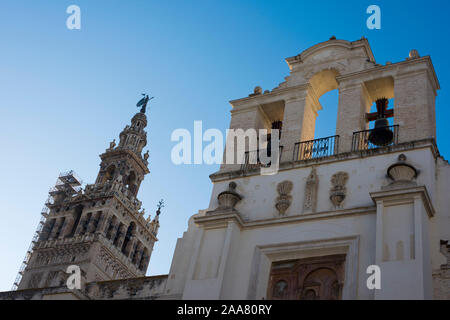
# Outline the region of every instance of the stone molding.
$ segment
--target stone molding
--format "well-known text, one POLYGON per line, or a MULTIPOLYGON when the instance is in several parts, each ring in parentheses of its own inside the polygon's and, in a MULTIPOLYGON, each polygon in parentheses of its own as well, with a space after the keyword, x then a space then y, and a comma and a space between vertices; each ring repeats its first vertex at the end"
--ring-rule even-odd
MULTIPOLYGON (((361 159, 367 157, 382 155, 401 151, 418 150, 416 149, 428 148, 430 149, 435 159, 441 156, 436 145, 435 139, 424 139, 415 141, 401 143, 392 146, 366 150, 341 153, 331 156, 323 158, 318 158, 295 161, 285 161, 280 163, 279 171, 285 171, 300 168, 309 167, 313 165, 320 165, 343 161, 350 161, 356 159, 361 159)), ((223 181, 239 178, 260 175, 260 171, 259 168, 256 169, 244 171, 240 169, 232 171, 219 171, 210 175, 210 178, 213 183, 223 181)))
POLYGON ((334 254, 346 254, 345 269, 345 280, 343 290, 343 299, 356 299, 358 287, 359 241, 359 235, 355 235, 339 238, 335 238, 275 244, 257 246, 252 261, 250 280, 247 295, 247 299, 254 300, 265 296, 267 292, 268 278, 270 271, 270 266, 273 261, 284 261, 283 254, 291 260, 293 254, 313 256, 320 256, 334 254))
POLYGON ((333 210, 315 213, 293 213, 288 216, 276 217, 267 219, 251 220, 243 220, 239 214, 235 213, 231 213, 212 215, 193 216, 194 222, 206 230, 207 229, 225 228, 231 221, 236 222, 240 229, 267 227, 289 223, 300 223, 306 221, 326 219, 331 219, 356 215, 376 214, 376 209, 375 205, 370 207, 362 207, 347 209, 333 210))
POLYGON ((375 192, 370 192, 370 196, 371 196, 375 204, 379 201, 400 201, 406 198, 409 199, 413 198, 417 196, 421 197, 428 216, 431 218, 435 215, 435 210, 428 192, 426 186, 415 186, 401 189, 394 189, 386 190, 375 192))

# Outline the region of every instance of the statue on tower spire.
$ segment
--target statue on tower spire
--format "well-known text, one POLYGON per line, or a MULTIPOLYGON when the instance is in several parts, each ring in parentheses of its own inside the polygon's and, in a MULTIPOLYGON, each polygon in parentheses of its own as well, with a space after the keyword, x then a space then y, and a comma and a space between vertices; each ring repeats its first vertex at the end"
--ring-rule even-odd
POLYGON ((140 113, 144 113, 146 112, 146 108, 148 101, 154 98, 154 97, 149 98, 149 96, 144 93, 141 95, 144 96, 141 100, 140 99, 136 105, 137 107, 141 107, 140 113))

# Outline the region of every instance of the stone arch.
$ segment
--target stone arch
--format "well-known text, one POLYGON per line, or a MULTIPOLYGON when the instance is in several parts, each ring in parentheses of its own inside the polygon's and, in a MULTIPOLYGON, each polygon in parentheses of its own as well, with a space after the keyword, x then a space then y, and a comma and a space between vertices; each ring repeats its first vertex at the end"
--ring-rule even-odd
POLYGON ((136 225, 134 222, 130 222, 130 223, 125 234, 125 236, 121 250, 126 256, 128 256, 130 252, 132 243, 132 237, 135 235, 136 225))
POLYGON ((303 282, 303 288, 302 292, 301 299, 310 300, 322 299, 331 300, 338 300, 341 296, 338 276, 335 271, 330 268, 324 267, 319 267, 319 268, 312 270, 305 278, 303 282))
POLYGON ((115 236, 113 240, 113 244, 118 247, 120 244, 122 237, 123 236, 125 231, 124 229, 125 227, 123 223, 121 222, 119 222, 117 230, 115 236))
MULTIPOLYGON (((285 90, 285 111, 284 122, 286 127, 282 134, 286 133, 287 137, 282 138, 283 151, 288 151, 292 144, 314 140, 316 119, 318 115, 318 111, 322 109, 319 99, 322 95, 330 91, 338 89, 338 100, 335 135, 340 135, 337 149, 341 150, 341 140, 344 139, 345 149, 350 148, 353 131, 365 130, 366 96, 361 79, 349 79, 348 75, 371 69, 376 65, 373 54, 366 39, 355 41, 338 40, 333 37, 328 41, 320 43, 307 49, 300 54, 286 59, 291 72, 285 83, 281 84, 279 88, 285 90)), ((294 159, 296 152, 294 148, 294 159)))
MULTIPOLYGON (((319 116, 318 112, 323 109, 323 107, 319 100, 325 93, 338 89, 339 85, 336 78, 340 75, 340 71, 336 68, 331 68, 327 67, 308 76, 308 88, 306 94, 306 101, 304 109, 301 138, 302 141, 314 140, 315 136, 317 117, 319 116)), ((337 120, 337 113, 335 116, 337 120)))
POLYGON ((338 88, 338 83, 336 77, 340 75, 340 71, 336 68, 330 67, 332 68, 326 68, 319 71, 315 73, 310 77, 308 82, 311 86, 312 90, 314 90, 314 94, 319 98, 325 93, 338 88))
POLYGON ((137 191, 137 176, 135 172, 134 171, 130 171, 130 172, 126 179, 125 184, 129 191, 134 195, 136 195, 137 191))
POLYGON ((111 215, 113 216, 109 218, 109 221, 106 233, 106 238, 110 240, 111 238, 112 240, 113 233, 116 223, 117 219, 115 215, 111 215))

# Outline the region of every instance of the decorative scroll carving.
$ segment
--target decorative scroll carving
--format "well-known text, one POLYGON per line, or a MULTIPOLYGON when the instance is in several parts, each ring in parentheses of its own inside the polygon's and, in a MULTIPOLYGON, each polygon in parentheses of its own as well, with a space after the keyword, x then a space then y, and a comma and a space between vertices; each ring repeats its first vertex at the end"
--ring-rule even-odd
POLYGON ((344 172, 338 172, 332 176, 331 181, 332 187, 330 191, 330 199, 334 206, 336 207, 340 207, 346 196, 346 189, 345 185, 348 179, 348 173, 344 172))
POLYGON ((304 213, 309 212, 316 212, 317 197, 318 183, 318 177, 316 171, 317 170, 313 167, 310 174, 307 179, 305 189, 304 201, 303 206, 303 211, 304 213))
POLYGON ((277 185, 277 191, 279 195, 276 200, 276 202, 275 206, 278 211, 280 215, 284 215, 289 207, 290 207, 291 203, 292 196, 290 194, 293 188, 293 183, 287 180, 282 182, 277 185))

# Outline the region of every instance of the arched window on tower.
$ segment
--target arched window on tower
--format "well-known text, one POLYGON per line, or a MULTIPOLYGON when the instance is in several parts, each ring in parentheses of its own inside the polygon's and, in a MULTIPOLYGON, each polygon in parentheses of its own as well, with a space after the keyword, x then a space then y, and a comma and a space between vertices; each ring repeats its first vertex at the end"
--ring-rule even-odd
POLYGON ((123 235, 124 231, 124 225, 121 223, 120 223, 114 238, 113 244, 116 246, 118 245, 122 235, 123 235))
POLYGON ((107 169, 105 174, 104 176, 103 183, 110 181, 112 181, 114 177, 116 169, 114 165, 110 165, 107 169))
POLYGON ((339 74, 338 70, 331 69, 327 69, 319 72, 312 76, 309 81, 310 87, 307 92, 307 99, 305 99, 301 135, 294 149, 294 161, 330 156, 336 154, 338 150, 339 139, 336 136, 336 129, 338 105, 339 96, 338 85, 336 78, 339 74))
POLYGON ((135 171, 131 171, 126 180, 126 188, 135 196, 137 191, 136 180, 136 174, 133 172, 135 171))
POLYGON ((82 205, 78 205, 74 210, 73 215, 74 222, 71 231, 65 236, 68 238, 73 236, 74 235, 81 218, 83 209, 84 208, 82 205))
POLYGON ((319 101, 322 107, 322 110, 319 110, 315 125, 314 139, 318 139, 333 136, 336 134, 336 127, 338 108, 339 93, 338 89, 334 89, 325 93, 320 97, 319 101))
POLYGON ((131 239, 135 230, 135 223, 133 222, 131 222, 126 232, 124 240, 121 251, 126 255, 128 256, 129 253, 131 249, 130 247, 131 243, 131 239))
POLYGON ((113 216, 109 218, 108 223, 107 231, 106 232, 106 238, 110 240, 111 239, 113 235, 113 231, 116 223, 117 218, 113 214, 113 216))

